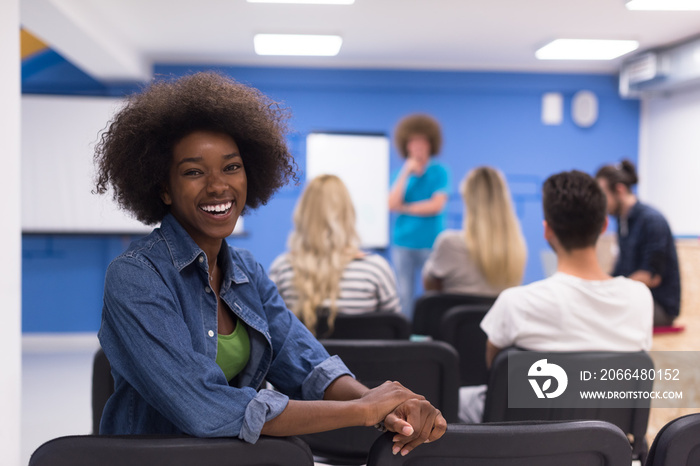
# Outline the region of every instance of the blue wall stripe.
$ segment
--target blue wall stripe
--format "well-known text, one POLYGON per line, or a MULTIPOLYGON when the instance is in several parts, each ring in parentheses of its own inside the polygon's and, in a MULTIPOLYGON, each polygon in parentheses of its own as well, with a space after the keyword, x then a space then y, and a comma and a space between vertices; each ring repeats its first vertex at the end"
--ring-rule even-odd
MULTIPOLYGON (((639 129, 639 101, 620 99, 617 90, 617 77, 606 75, 324 69, 158 65, 154 70, 157 75, 178 75, 206 69, 218 69, 241 81, 254 86, 290 107, 292 115, 289 144, 303 174, 306 135, 314 131, 392 133, 396 121, 405 114, 418 111, 431 113, 442 122, 445 142, 440 159, 452 169, 453 186, 448 205, 448 219, 451 227, 459 228, 462 220, 462 203, 457 189, 459 182, 472 167, 487 164, 500 168, 508 179, 529 248, 526 282, 543 278, 539 252, 548 247, 542 236, 542 217, 539 191, 542 181, 552 173, 576 168, 592 173, 601 165, 624 157, 637 158, 639 129), (570 118, 570 103, 573 93, 583 89, 592 90, 599 97, 599 119, 591 128, 578 128, 570 118), (544 92, 562 92, 565 104, 563 124, 557 126, 545 126, 540 122, 541 98, 544 92)), ((128 238, 116 236, 81 236, 25 235, 23 241, 23 331, 28 332, 96 331, 99 326, 102 286, 106 265, 126 246, 128 238)), ((284 251, 293 208, 302 187, 286 186, 270 203, 245 217, 247 236, 230 239, 231 243, 251 250, 264 267, 268 267, 276 255, 284 251)), ((402 161, 392 147, 391 172, 398 170, 402 161)), ((42 90, 51 90, 49 72, 42 77, 42 90)), ((54 93, 61 93, 65 87, 58 79, 54 93)), ((115 92, 116 87, 105 86, 103 92, 115 92)))

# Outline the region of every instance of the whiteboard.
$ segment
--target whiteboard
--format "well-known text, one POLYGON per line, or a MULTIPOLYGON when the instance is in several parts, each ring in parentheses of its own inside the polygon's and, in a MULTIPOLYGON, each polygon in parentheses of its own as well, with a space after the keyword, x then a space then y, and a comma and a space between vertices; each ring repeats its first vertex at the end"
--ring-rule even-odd
MULTIPOLYGON (((22 144, 21 179, 22 231, 26 233, 84 233, 141 234, 150 232, 152 228, 141 223, 119 208, 113 200, 111 191, 101 195, 92 194, 95 178, 95 170, 93 162, 94 148, 100 133, 123 103, 121 98, 28 95, 22 97, 22 144)), ((243 221, 240 217, 234 233, 242 233, 243 221)))
POLYGON ((52 96, 22 96, 22 173, 21 180, 22 232, 43 233, 98 233, 102 232, 141 233, 149 232, 151 228, 144 225, 119 210, 110 193, 103 195, 93 195, 95 171, 93 164, 94 146, 98 139, 98 135, 122 103, 122 99, 108 98, 52 96))
POLYGON ((389 191, 389 139, 384 135, 317 133, 307 135, 306 172, 307 181, 323 174, 332 174, 338 176, 346 185, 350 193, 357 215, 357 229, 363 248, 388 248, 389 226, 388 197, 389 191))

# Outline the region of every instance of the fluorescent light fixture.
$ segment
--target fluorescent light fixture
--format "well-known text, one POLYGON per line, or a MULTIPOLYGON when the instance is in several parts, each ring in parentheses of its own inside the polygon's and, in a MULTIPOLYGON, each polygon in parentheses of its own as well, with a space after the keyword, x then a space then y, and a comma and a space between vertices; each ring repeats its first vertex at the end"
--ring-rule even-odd
POLYGON ((700 10, 700 0, 631 0, 626 3, 627 10, 645 10, 668 11, 685 11, 700 10))
POLYGON ((632 51, 638 48, 638 42, 633 40, 601 40, 579 39, 556 39, 538 50, 534 53, 538 59, 545 60, 610 60, 619 57, 632 51))
POLYGON ((354 0, 246 0, 250 3, 273 3, 296 4, 322 4, 347 5, 354 4, 354 0))
POLYGON ((259 55, 283 55, 306 56, 334 56, 338 54, 342 43, 342 37, 335 35, 317 35, 295 34, 256 34, 254 38, 254 44, 255 52, 259 55))

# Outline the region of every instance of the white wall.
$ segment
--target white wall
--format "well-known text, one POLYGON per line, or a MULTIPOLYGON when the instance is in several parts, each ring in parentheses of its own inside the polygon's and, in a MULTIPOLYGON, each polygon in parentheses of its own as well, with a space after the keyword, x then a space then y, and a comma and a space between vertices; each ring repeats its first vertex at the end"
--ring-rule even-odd
POLYGON ((642 106, 640 126, 639 182, 639 195, 640 199, 656 207, 665 214, 675 235, 700 235, 700 89, 693 89, 664 96, 648 97, 642 100, 642 106))
POLYGON ((93 195, 95 173, 93 161, 94 149, 99 133, 104 129, 116 110, 122 106, 124 100, 115 98, 91 97, 27 95, 21 98, 22 128, 21 144, 22 184, 22 229, 26 232, 92 233, 109 232, 139 234, 147 234, 152 230, 120 210, 112 200, 111 191, 103 196, 93 195))
POLYGON ((21 362, 21 284, 20 167, 20 85, 19 0, 3 0, 0 4, 0 61, 2 68, 0 75, 0 138, 2 145, 0 152, 0 164, 3 178, 0 184, 0 198, 2 202, 2 226, 0 230, 0 242, 3 248, 3 265, 0 269, 0 450, 2 465, 20 466, 20 434, 21 376, 20 372, 21 362))

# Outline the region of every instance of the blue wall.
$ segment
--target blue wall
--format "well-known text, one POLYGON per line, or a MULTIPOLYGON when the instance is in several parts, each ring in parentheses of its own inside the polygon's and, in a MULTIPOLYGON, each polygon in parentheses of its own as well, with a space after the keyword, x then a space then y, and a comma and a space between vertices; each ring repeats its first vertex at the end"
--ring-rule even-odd
MULTIPOLYGON (((593 173, 600 165, 626 157, 636 160, 638 148, 639 102, 619 99, 616 77, 601 75, 570 75, 503 73, 396 71, 218 67, 238 80, 254 86, 290 107, 293 115, 289 142, 300 168, 304 169, 305 136, 313 131, 364 132, 393 134, 393 126, 399 118, 410 112, 427 112, 441 120, 445 142, 440 159, 452 169, 453 185, 448 209, 450 227, 460 228, 463 208, 457 190, 458 183, 470 168, 484 164, 496 166, 504 172, 509 182, 529 248, 525 282, 542 279, 543 273, 539 258, 540 251, 548 247, 542 237, 542 219, 539 191, 542 181, 552 173, 575 168, 593 173), (592 127, 583 129, 574 125, 570 117, 570 105, 572 94, 583 89, 592 90, 599 98, 599 119, 592 127), (541 98, 544 92, 561 92, 565 102, 565 120, 560 126, 545 126, 540 122, 541 98)), ((109 261, 128 245, 129 238, 114 236, 81 236, 25 235, 23 242, 23 331, 28 332, 95 331, 99 325, 103 276, 109 261)), ((270 203, 245 217, 246 236, 231 239, 231 243, 251 250, 265 267, 284 249, 291 222, 291 213, 301 186, 287 186, 270 203)), ((155 73, 177 75, 210 68, 177 66, 156 66, 155 73)), ((401 160, 392 147, 391 172, 400 168, 401 160)))

